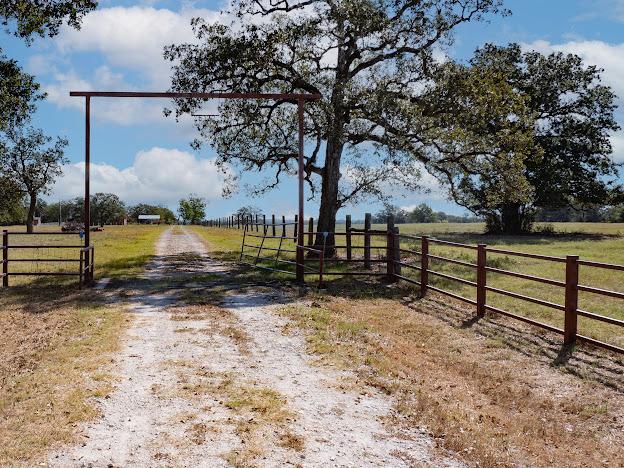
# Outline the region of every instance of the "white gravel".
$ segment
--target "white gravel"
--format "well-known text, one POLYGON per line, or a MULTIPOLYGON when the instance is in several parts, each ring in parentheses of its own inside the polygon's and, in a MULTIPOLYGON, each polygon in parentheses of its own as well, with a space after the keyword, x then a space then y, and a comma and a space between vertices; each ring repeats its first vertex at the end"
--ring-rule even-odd
MULTIPOLYGON (((306 352, 305 336, 283 333, 287 320, 274 312, 276 298, 258 291, 234 292, 227 296, 223 305, 233 313, 235 326, 250 338, 246 353, 227 335, 207 332, 208 319, 179 322, 171 320, 170 306, 178 304, 179 288, 161 288, 156 291, 143 284, 131 299, 134 321, 127 335, 123 349, 114 359, 114 372, 118 377, 115 390, 108 398, 97 401, 103 416, 81 428, 82 442, 75 446, 62 448, 49 457, 51 466, 227 466, 224 456, 229 452, 241 449, 241 440, 235 431, 235 414, 221 403, 218 395, 202 394, 189 400, 176 391, 188 377, 191 381, 199 368, 211 372, 232 372, 240 379, 273 389, 286 398, 288 409, 295 415, 288 430, 304 438, 304 452, 297 452, 271 444, 272 438, 268 436, 265 456, 258 460, 258 466, 457 466, 462 464, 450 458, 440 458, 432 439, 418 431, 399 433, 383 424, 384 417, 392 413, 393 400, 373 389, 342 390, 340 383, 355 378, 349 373, 312 364, 315 358, 306 352), (200 444, 190 436, 193 424, 203 424, 209 429, 205 440, 200 444), (176 332, 181 326, 196 329, 195 333, 176 332)), ((176 234, 170 228, 157 242, 157 256, 148 266, 144 278, 148 282, 189 275, 187 286, 198 286, 191 280, 193 272, 215 273, 227 278, 227 266, 210 259, 202 242, 189 229, 176 234), (181 265, 179 254, 198 254, 198 259, 185 266, 181 265)))

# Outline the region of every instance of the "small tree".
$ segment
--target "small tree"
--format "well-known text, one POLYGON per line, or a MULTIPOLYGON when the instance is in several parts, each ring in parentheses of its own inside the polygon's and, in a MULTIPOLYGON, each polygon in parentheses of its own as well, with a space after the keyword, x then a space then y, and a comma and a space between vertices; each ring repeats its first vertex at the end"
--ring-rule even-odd
POLYGON ((263 210, 255 206, 251 205, 240 207, 235 213, 236 216, 240 216, 243 219, 247 217, 252 217, 257 215, 261 215, 263 214, 263 210))
POLYGON ((179 203, 178 213, 185 223, 196 224, 205 218, 205 209, 206 203, 204 199, 200 197, 191 194, 187 199, 181 199, 179 203))
POLYGON ((29 205, 26 220, 27 233, 33 232, 33 223, 39 195, 48 193, 55 180, 62 172, 61 166, 67 162, 64 153, 64 148, 68 145, 68 140, 59 137, 52 145, 53 138, 44 135, 41 130, 28 127, 27 129, 20 128, 8 132, 6 140, 0 142, 1 146, 0 151, 2 157, 0 164, 0 173, 14 181, 20 193, 29 197, 29 205))
POLYGON ((432 208, 427 205, 423 203, 417 206, 408 214, 408 218, 410 222, 419 223, 434 223, 439 221, 439 215, 432 208))
POLYGON ((105 224, 110 224, 119 223, 124 217, 126 213, 125 204, 121 201, 117 195, 110 193, 97 193, 91 197, 92 219, 102 226, 105 224))

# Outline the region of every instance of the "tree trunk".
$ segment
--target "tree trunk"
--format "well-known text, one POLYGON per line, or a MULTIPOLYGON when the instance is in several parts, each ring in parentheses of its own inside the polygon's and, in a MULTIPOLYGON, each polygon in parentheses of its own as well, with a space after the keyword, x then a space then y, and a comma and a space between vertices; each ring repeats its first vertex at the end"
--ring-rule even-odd
POLYGON ((37 196, 35 192, 30 194, 30 202, 26 222, 27 233, 33 233, 33 222, 36 209, 37 196))
POLYGON ((325 163, 323 170, 321 196, 317 227, 317 235, 315 241, 315 247, 323 247, 325 244, 325 256, 332 257, 335 253, 335 236, 332 234, 335 232, 336 216, 338 209, 338 189, 340 177, 340 165, 343 147, 342 143, 338 141, 340 137, 332 136, 328 141, 327 145, 325 163), (326 237, 320 233, 324 232, 331 233, 326 237))
MULTIPOLYGON (((316 235, 315 244, 316 248, 325 246, 325 256, 333 257, 336 253, 334 236, 338 207, 338 187, 339 189, 341 159, 344 145, 344 124, 347 117, 344 105, 345 88, 348 81, 348 68, 344 43, 338 46, 337 55, 336 79, 331 98, 332 116, 332 122, 328 132, 325 161, 322 173, 321 198, 318 217, 317 232, 326 232, 331 233, 326 237, 321 234, 316 235)), ((345 23, 340 21, 336 29, 339 37, 344 37, 345 23)))
POLYGON ((503 234, 517 235, 525 232, 524 227, 523 213, 521 211, 521 205, 517 203, 511 203, 507 204, 504 204, 501 210, 501 228, 503 234))

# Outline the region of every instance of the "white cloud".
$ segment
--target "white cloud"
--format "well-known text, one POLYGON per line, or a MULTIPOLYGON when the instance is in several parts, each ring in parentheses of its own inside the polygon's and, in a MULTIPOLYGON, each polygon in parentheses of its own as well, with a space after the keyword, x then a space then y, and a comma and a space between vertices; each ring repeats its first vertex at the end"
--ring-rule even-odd
POLYGON ((168 88, 170 79, 170 65, 163 59, 163 47, 175 43, 193 42, 194 38, 190 24, 192 18, 201 17, 209 21, 216 21, 221 17, 219 12, 213 10, 184 8, 179 12, 149 7, 133 7, 116 7, 99 9, 85 16, 80 30, 64 27, 55 41, 59 49, 64 54, 79 52, 99 52, 103 54, 108 64, 136 71, 146 80, 148 85, 158 90, 168 88))
POLYGON ((624 43, 618 44, 610 44, 602 41, 592 40, 585 40, 571 41, 560 44, 553 44, 547 41, 540 40, 532 43, 523 44, 523 48, 527 50, 535 50, 544 53, 560 52, 576 54, 582 58, 587 65, 595 65, 605 70, 602 75, 605 82, 612 87, 614 91, 618 96, 620 101, 624 103, 624 43))
POLYGON ((615 161, 620 163, 624 163, 624 132, 618 132, 612 136, 611 141, 613 149, 613 157, 615 161))
MULTIPOLYGON (((91 164, 91 192, 109 192, 117 194, 121 199, 130 204, 141 202, 158 203, 174 206, 180 198, 186 196, 190 193, 195 193, 209 200, 220 198, 223 185, 223 175, 216 166, 214 159, 199 159, 193 154, 175 149, 168 149, 155 147, 146 151, 142 151, 137 154, 132 166, 121 169, 108 164, 91 164)), ((67 164, 63 169, 63 174, 56 183, 50 198, 54 200, 82 196, 84 192, 84 163, 67 164)))
MULTIPOLYGON (((182 8, 179 12, 145 6, 103 8, 99 9, 85 16, 80 31, 64 26, 55 40, 56 51, 32 56, 28 65, 30 71, 49 76, 43 87, 48 94, 49 100, 62 108, 84 109, 84 100, 69 96, 69 91, 82 90, 130 90, 163 91, 169 88, 171 75, 170 64, 163 59, 163 49, 165 45, 195 41, 190 23, 192 18, 201 17, 209 21, 225 20, 217 10, 182 8), (102 55, 105 64, 88 74, 78 74, 71 65, 79 53, 102 55)), ((163 117, 162 110, 169 102, 163 100, 119 99, 93 99, 92 104, 93 118, 124 125, 162 123, 173 124, 174 120, 163 117)), ((185 119, 185 131, 189 132, 192 119, 185 119)), ((214 103, 209 103, 210 108, 214 108, 214 103)))

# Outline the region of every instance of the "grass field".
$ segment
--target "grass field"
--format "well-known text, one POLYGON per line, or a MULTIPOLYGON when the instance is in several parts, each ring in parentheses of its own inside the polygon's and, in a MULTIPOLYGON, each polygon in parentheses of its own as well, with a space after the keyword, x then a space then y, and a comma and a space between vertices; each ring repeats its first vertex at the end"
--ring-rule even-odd
MULTIPOLYGON (((0 292, 0 466, 36 466, 54 444, 74 440, 77 423, 97 417, 97 411, 89 400, 93 397, 105 395, 112 389, 112 378, 102 365, 110 362, 110 354, 118 349, 125 328, 128 324, 122 305, 109 303, 99 299, 88 290, 78 291, 76 278, 59 278, 13 277, 10 286, 0 292)), ((133 275, 141 271, 154 252, 154 242, 165 227, 149 226, 107 226, 103 232, 93 233, 96 256, 96 276, 120 277, 133 275)), ((61 242, 69 242, 66 235, 61 242)), ((36 255, 51 254, 44 251, 36 255)))
MULTIPOLYGON (((579 255, 581 259, 624 265, 624 224, 588 223, 553 223, 554 234, 518 236, 499 236, 482 234, 484 225, 476 223, 399 224, 401 234, 426 235, 445 240, 474 245, 481 243, 509 250, 553 256, 579 255)), ((561 281, 565 281, 565 264, 493 253, 488 255, 488 266, 561 281)), ((488 272, 488 285, 559 304, 564 302, 564 288, 488 272)), ((494 293, 488 292, 487 304, 507 310, 563 329, 563 312, 494 293)), ((237 259, 240 251, 243 232, 233 229, 196 227, 195 230, 205 239, 217 256, 229 260, 237 259)), ((624 300, 582 292, 580 292, 578 308, 624 321, 624 300)), ((609 290, 624 292, 624 272, 580 266, 580 283, 609 290)), ((600 340, 624 347, 624 328, 585 318, 579 316, 579 333, 600 340)), ((454 247, 430 244, 430 254, 476 263, 476 252, 454 247)), ((471 299, 475 298, 475 288, 429 274, 430 284, 471 299)), ((476 273, 472 269, 439 261, 432 260, 429 269, 475 281, 476 273)), ((421 250, 418 241, 404 241, 400 246, 415 250, 421 250)), ((386 241, 384 236, 373 236, 371 245, 384 247, 386 241)), ((279 240, 267 238, 263 247, 278 248, 279 240)), ((418 271, 403 268, 403 274, 418 279, 418 271)), ((373 259, 381 259, 385 253, 383 248, 372 252, 373 259)), ((353 246, 363 246, 363 238, 353 236, 353 246)), ((333 264, 331 271, 342 272, 346 266, 333 264)), ((258 245, 262 239, 247 237, 247 243, 258 245)), ((403 261, 418 265, 418 258, 404 258, 403 261)), ((294 242, 290 241, 281 246, 287 249, 294 249, 294 242)), ((292 261, 294 253, 286 253, 281 256, 292 261)), ((344 237, 337 237, 337 245, 345 245, 344 237)), ((274 256, 275 252, 263 251, 262 256, 274 256)), ((280 264, 280 268, 292 270, 292 265, 280 264)), ((259 261, 265 265, 276 266, 275 262, 259 261)), ((372 229, 385 229, 384 225, 374 225, 372 229)), ((344 232, 344 225, 338 225, 337 232, 344 232)), ((277 277, 287 278, 291 275, 276 274, 277 277)), ((258 253, 252 249, 245 249, 250 254, 258 253)), ((383 263, 377 267, 385 267, 383 263)))

